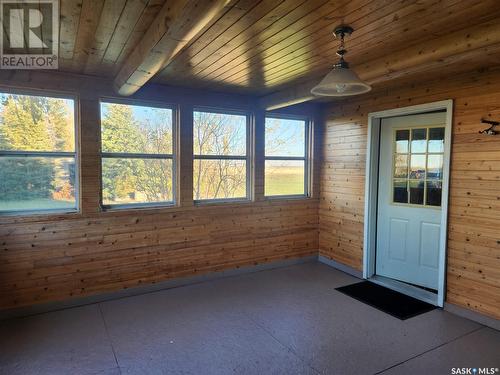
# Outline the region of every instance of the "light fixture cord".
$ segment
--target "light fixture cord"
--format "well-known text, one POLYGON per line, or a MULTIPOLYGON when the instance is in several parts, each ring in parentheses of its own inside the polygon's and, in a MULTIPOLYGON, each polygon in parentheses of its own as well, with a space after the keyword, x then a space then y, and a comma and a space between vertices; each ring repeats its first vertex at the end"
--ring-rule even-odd
POLYGON ((340 57, 342 61, 343 60, 343 56, 345 52, 345 45, 344 38, 345 34, 343 33, 341 33, 340 45, 339 46, 337 52, 337 53, 340 57))
POLYGON ((338 48, 336 53, 340 58, 339 62, 335 65, 338 67, 345 68, 347 68, 347 64, 344 60, 344 56, 347 51, 345 48, 345 44, 344 40, 345 34, 346 33, 342 32, 340 34, 340 44, 338 48))

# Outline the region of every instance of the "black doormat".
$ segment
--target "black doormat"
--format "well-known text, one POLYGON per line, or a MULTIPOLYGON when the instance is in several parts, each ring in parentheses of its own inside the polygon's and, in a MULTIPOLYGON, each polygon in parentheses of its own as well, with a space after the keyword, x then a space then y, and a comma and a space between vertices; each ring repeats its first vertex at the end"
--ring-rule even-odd
POLYGON ((357 300, 367 304, 384 312, 402 320, 410 318, 432 310, 437 307, 430 304, 379 285, 368 281, 364 281, 357 283, 337 288, 335 289, 357 300))

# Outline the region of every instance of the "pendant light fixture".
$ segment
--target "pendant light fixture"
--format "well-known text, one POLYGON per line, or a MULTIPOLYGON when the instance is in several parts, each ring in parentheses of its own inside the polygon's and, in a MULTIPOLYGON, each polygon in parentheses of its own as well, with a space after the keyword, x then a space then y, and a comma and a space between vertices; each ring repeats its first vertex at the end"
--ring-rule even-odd
POLYGON ((343 25, 338 27, 334 31, 335 37, 340 39, 340 44, 336 53, 340 58, 339 62, 335 64, 332 71, 326 75, 320 83, 311 90, 311 94, 319 96, 350 96, 365 93, 371 90, 371 86, 361 80, 353 71, 349 69, 348 63, 343 59, 347 51, 345 48, 344 37, 353 33, 353 27, 343 25))

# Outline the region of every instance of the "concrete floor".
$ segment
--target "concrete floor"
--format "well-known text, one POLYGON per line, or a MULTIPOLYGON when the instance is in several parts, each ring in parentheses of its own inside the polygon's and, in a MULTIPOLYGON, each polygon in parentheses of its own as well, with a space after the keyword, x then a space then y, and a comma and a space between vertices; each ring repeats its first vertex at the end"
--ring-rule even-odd
POLYGON ((238 276, 81 307, 0 322, 0 374, 7 374, 232 374, 450 374, 455 367, 500 367, 500 332, 437 309, 404 322, 335 291, 335 287, 352 283, 358 279, 318 263, 299 265, 238 276))

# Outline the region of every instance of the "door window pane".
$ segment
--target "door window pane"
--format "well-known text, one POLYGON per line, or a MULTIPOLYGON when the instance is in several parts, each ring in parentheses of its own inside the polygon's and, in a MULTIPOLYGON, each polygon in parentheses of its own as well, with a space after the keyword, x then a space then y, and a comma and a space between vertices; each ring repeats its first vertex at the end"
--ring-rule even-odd
POLYGON ((265 160, 265 196, 282 195, 296 195, 305 194, 305 182, 304 178, 305 172, 305 161, 301 160, 265 160))
POLYGON ((413 204, 423 204, 424 200, 424 189, 425 183, 426 182, 417 180, 418 181, 410 180, 409 183, 410 199, 410 203, 413 204))
POLYGON ((402 154, 397 154, 393 157, 395 157, 394 176, 396 178, 407 178, 408 174, 408 155, 402 154))
POLYGON ((444 152, 444 128, 430 128, 429 131, 429 137, 428 152, 433 153, 440 153, 444 152))
POLYGON ((441 206, 442 188, 442 182, 440 181, 427 181, 427 193, 426 204, 432 206, 441 206))
POLYGON ((427 179, 442 179, 443 161, 443 155, 441 154, 430 154, 432 155, 428 155, 427 166, 427 179))
POLYGON ((394 182, 393 201, 396 203, 408 203, 408 195, 407 184, 407 180, 395 180, 394 182))
POLYGON ((393 176, 394 180, 393 189, 393 203, 409 203, 415 205, 441 206, 441 187, 443 175, 444 145, 444 127, 442 128, 433 128, 399 129, 395 131, 396 146, 393 158, 393 176), (409 151, 407 148, 407 141, 408 137, 410 144, 409 151))
POLYGON ((409 135, 410 133, 408 129, 405 129, 401 130, 397 130, 396 133, 396 152, 399 153, 408 153, 409 149, 409 135))
POLYGON ((423 128, 425 129, 412 129, 412 133, 411 150, 412 153, 425 153, 426 151, 427 135, 427 129, 423 128))
POLYGON ((425 177, 426 163, 426 156, 424 155, 416 155, 412 154, 411 156, 410 171, 410 178, 413 179, 424 179, 425 177))

